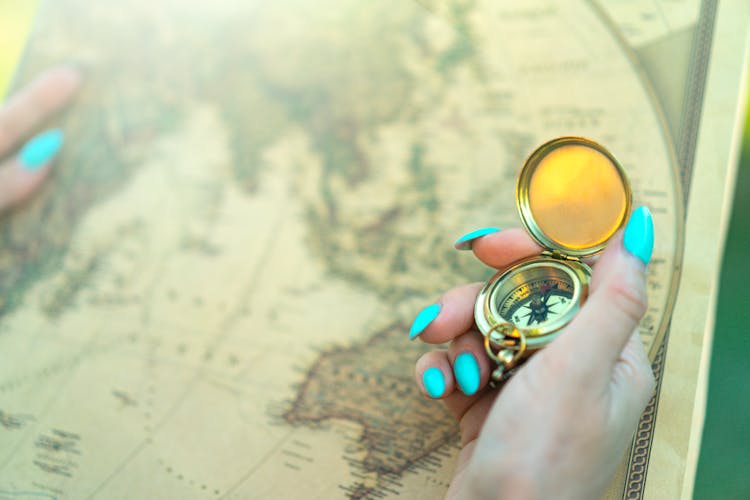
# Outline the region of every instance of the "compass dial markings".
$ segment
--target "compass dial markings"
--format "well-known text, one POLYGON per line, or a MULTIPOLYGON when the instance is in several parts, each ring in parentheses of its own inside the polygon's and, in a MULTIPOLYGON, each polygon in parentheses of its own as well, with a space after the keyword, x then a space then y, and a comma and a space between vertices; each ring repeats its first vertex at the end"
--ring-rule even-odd
POLYGON ((572 284, 558 277, 541 277, 524 283, 514 289, 498 302, 498 311, 503 318, 519 326, 534 326, 559 317, 567 308, 573 293, 572 284))

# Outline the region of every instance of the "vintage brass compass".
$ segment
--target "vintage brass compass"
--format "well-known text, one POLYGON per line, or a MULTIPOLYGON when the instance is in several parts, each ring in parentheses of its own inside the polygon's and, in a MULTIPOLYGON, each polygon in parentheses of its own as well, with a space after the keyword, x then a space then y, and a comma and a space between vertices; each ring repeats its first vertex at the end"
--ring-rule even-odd
POLYGON ((519 260, 500 270, 487 282, 478 295, 475 304, 475 322, 483 335, 486 352, 497 365, 492 374, 492 381, 496 383, 508 378, 523 360, 552 341, 562 328, 571 321, 587 297, 592 269, 580 259, 594 256, 603 250, 608 240, 626 223, 631 205, 631 190, 625 173, 613 155, 597 142, 581 137, 561 137, 547 142, 533 152, 522 167, 516 184, 516 203, 525 230, 545 249, 540 255, 519 260))

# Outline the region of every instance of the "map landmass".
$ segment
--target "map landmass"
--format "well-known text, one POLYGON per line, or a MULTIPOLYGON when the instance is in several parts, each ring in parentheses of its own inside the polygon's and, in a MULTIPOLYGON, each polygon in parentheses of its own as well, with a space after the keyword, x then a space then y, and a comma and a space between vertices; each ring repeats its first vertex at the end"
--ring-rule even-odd
POLYGON ((63 56, 74 54, 87 69, 85 89, 62 123, 69 140, 45 192, 0 227, 0 349, 8 358, 1 368, 0 488, 70 498, 173 495, 185 498, 291 496, 302 481, 313 496, 385 497, 406 494, 440 495, 447 487, 456 450, 457 427, 441 404, 424 399, 414 384, 413 363, 427 347, 407 340, 408 325, 417 311, 453 285, 487 279, 493 272, 451 247, 456 236, 480 226, 518 226, 513 194, 516 172, 527 154, 540 143, 557 135, 584 134, 608 145, 630 173, 636 202, 649 205, 661 231, 649 277, 650 310, 641 335, 652 346, 663 329, 673 290, 681 220, 669 134, 623 47, 590 3, 537 1, 512 4, 453 2, 407 3, 383 0, 363 10, 356 1, 224 2, 220 8, 199 2, 132 2, 125 11, 119 3, 70 0, 43 6, 18 85, 63 56))
MULTIPOLYGON (((364 459, 352 458, 347 461, 363 474, 376 473, 379 482, 383 483, 398 477, 420 460, 447 446, 458 442, 457 422, 441 403, 423 397, 415 386, 412 366, 414 361, 426 349, 418 343, 404 343, 403 334, 408 325, 397 323, 375 334, 369 340, 346 347, 333 348, 322 353, 309 370, 290 409, 282 417, 291 425, 310 425, 317 422, 335 419, 349 420, 363 426, 359 445, 365 453, 364 459)), ((363 498, 375 492, 385 484, 368 485, 359 483, 344 488, 354 498, 363 498)))

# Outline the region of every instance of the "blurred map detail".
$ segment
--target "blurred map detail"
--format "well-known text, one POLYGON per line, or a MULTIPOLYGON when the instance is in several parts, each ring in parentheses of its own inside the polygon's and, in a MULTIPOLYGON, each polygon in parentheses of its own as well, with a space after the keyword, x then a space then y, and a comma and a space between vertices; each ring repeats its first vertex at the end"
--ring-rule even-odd
MULTIPOLYGON (((651 207, 659 233, 649 276, 650 309, 640 331, 653 357, 662 345, 679 281, 684 224, 682 185, 692 166, 679 160, 675 150, 692 145, 704 80, 688 77, 703 63, 694 45, 702 6, 696 1, 496 2, 379 0, 366 6, 353 0, 131 2, 63 0, 43 4, 16 86, 55 62, 74 59, 86 72, 86 89, 62 122, 69 142, 43 195, 0 226, 0 498, 48 497, 311 498, 439 497, 447 488, 457 447, 457 426, 440 404, 422 398, 413 382, 413 363, 425 348, 406 339, 414 313, 447 288, 491 274, 468 255, 454 252, 451 242, 464 231, 488 225, 518 226, 513 194, 515 175, 525 156, 540 143, 558 135, 583 135, 601 142, 616 154, 631 177, 636 203, 651 207)), ((624 478, 612 492, 622 496, 624 478)))

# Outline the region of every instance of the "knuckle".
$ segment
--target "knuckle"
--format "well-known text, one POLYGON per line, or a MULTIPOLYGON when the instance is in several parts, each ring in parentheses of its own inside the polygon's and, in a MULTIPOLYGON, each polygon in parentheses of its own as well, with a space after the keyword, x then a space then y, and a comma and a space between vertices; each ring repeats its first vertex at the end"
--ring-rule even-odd
POLYGON ((644 287, 640 286, 635 286, 630 280, 619 280, 611 285, 611 300, 616 309, 620 311, 630 320, 635 324, 639 322, 646 312, 648 304, 644 287))
POLYGON ((646 358, 645 353, 641 355, 631 356, 621 361, 625 376, 629 379, 634 393, 638 398, 643 406, 644 406, 653 395, 656 385, 656 380, 651 367, 646 358))
POLYGON ((639 370, 636 377, 636 385, 640 392, 646 402, 650 399, 654 392, 656 387, 656 380, 653 372, 649 367, 645 367, 645 369, 639 370))
POLYGON ((637 391, 644 396, 650 396, 655 388, 655 379, 653 373, 649 367, 641 367, 633 369, 632 377, 633 383, 637 391))

